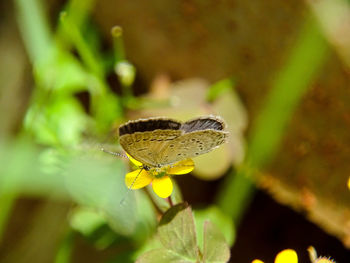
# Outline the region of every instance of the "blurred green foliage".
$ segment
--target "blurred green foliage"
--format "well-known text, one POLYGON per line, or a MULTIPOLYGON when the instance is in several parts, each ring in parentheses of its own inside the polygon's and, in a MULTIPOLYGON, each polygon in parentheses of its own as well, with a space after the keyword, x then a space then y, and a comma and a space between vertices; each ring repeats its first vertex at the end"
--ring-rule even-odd
MULTIPOLYGON (((132 243, 141 245, 155 231, 156 221, 154 208, 144 192, 129 193, 124 184, 125 164, 120 160, 112 158, 101 152, 98 140, 109 132, 114 122, 122 122, 124 104, 120 97, 111 91, 106 81, 106 76, 114 70, 114 65, 119 68, 117 75, 129 91, 134 79, 135 71, 132 65, 127 67, 127 61, 119 62, 122 45, 114 50, 116 60, 111 64, 109 55, 99 53, 100 39, 95 29, 87 18, 94 1, 70 1, 61 15, 55 33, 50 32, 41 1, 34 0, 26 1, 17 0, 16 4, 18 9, 18 20, 27 49, 34 68, 35 85, 20 135, 23 139, 5 143, 0 147, 1 163, 1 206, 3 211, 0 223, 2 231, 6 226, 6 221, 11 211, 11 206, 18 195, 28 195, 65 200, 73 200, 79 207, 72 210, 69 219, 72 228, 88 238, 92 238, 95 245, 100 248, 106 248, 116 243, 122 237, 132 243), (84 92, 89 96, 88 102, 82 102, 77 95, 84 92), (78 56, 74 55, 73 51, 77 52, 78 56), (101 228, 105 229, 101 235, 101 228)), ((69 234, 58 251, 56 262, 68 262, 72 251, 74 236, 69 234)))

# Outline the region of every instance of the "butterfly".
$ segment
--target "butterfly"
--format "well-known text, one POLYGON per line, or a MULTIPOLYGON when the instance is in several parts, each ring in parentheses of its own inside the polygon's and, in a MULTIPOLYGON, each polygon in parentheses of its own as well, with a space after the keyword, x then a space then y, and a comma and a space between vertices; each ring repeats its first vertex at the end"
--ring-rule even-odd
POLYGON ((119 127, 119 140, 122 147, 129 156, 143 164, 145 169, 159 168, 171 165, 183 160, 189 159, 206 153, 218 147, 226 141, 229 133, 225 130, 226 126, 225 122, 219 117, 209 115, 197 118, 184 122, 182 122, 171 119, 159 117, 135 120, 127 122, 119 127))

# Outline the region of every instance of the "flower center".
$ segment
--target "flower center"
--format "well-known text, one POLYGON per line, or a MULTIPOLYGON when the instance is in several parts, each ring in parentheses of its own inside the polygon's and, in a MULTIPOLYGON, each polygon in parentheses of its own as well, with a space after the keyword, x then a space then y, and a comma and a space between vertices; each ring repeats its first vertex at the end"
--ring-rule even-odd
POLYGON ((149 171, 150 174, 156 178, 160 178, 164 177, 167 173, 168 168, 167 167, 164 167, 160 168, 155 168, 149 171))

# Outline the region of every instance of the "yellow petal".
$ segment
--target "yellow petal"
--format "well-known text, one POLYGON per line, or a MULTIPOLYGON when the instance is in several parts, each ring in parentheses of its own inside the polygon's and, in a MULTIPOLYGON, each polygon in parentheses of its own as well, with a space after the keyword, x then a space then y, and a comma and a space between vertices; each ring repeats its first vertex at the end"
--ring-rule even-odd
POLYGON ((348 185, 347 185, 350 191, 350 176, 348 180, 348 185))
POLYGON ((170 167, 167 171, 168 175, 169 174, 175 175, 186 174, 190 172, 194 169, 194 162, 190 159, 186 159, 188 160, 179 161, 181 162, 176 163, 170 167))
POLYGON ((279 253, 278 254, 275 259, 275 263, 297 263, 298 261, 297 253, 293 250, 291 249, 287 249, 285 250, 284 250, 279 253))
POLYGON ((152 182, 152 178, 145 169, 137 169, 137 170, 127 173, 125 177, 125 183, 128 188, 133 189, 139 189, 144 187, 152 182))
POLYGON ((265 263, 263 261, 256 259, 251 262, 253 263, 265 263))
POLYGON ((163 176, 165 177, 157 178, 153 179, 152 184, 153 189, 156 194, 160 197, 162 198, 166 198, 170 196, 173 190, 173 185, 171 180, 169 176, 163 176))
POLYGON ((132 157, 127 153, 125 154, 127 155, 129 160, 135 165, 139 167, 143 166, 143 164, 132 157))

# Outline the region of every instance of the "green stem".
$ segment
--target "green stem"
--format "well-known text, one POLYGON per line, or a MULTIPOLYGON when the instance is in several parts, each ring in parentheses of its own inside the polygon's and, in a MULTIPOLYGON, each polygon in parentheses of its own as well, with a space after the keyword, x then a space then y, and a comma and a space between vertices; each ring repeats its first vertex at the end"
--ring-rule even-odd
POLYGON ((121 27, 119 26, 114 26, 111 31, 111 34, 113 38, 113 44, 115 60, 115 63, 121 62, 121 61, 125 60, 125 51, 123 41, 123 31, 121 27))
POLYGON ((42 5, 42 1, 36 0, 14 0, 17 8, 17 19, 23 40, 32 63, 33 63, 40 59, 44 59, 48 56, 52 42, 51 33, 49 29, 49 25, 42 5))
POLYGON ((168 202, 171 208, 172 207, 174 206, 173 202, 171 198, 171 196, 170 196, 166 199, 168 199, 168 202))
POLYGON ((98 60, 98 55, 94 53, 69 13, 62 12, 60 21, 65 31, 70 38, 70 40, 80 56, 83 62, 92 74, 95 77, 90 80, 89 90, 91 97, 91 111, 99 125, 101 131, 104 131, 110 124, 112 116, 114 119, 114 112, 121 112, 121 105, 117 102, 112 106, 110 102, 112 97, 118 100, 117 95, 112 94, 105 79, 104 65, 98 60), (111 110, 106 107, 113 107, 113 114, 106 114, 106 111, 111 110))
POLYGON ((96 0, 70 0, 67 4, 65 9, 76 26, 79 28, 85 23, 93 8, 95 4, 96 0))
POLYGON ((113 38, 114 58, 114 68, 115 72, 118 77, 122 87, 123 100, 122 101, 125 107, 128 107, 130 102, 134 100, 131 88, 135 78, 135 68, 130 62, 126 60, 123 37, 123 29, 119 26, 114 26, 111 31, 111 34, 113 38))
POLYGON ((254 192, 254 187, 249 175, 251 174, 253 169, 262 169, 275 155, 279 148, 280 143, 287 125, 298 104, 310 85, 313 79, 327 57, 327 45, 321 34, 317 25, 313 18, 310 16, 305 23, 300 33, 297 43, 291 51, 291 54, 285 66, 279 74, 273 84, 264 106, 253 126, 248 146, 245 163, 240 171, 236 174, 230 174, 224 183, 223 188, 218 197, 217 201, 222 210, 234 218, 236 224, 238 224, 254 192))
MULTIPOLYGON (((87 43, 81 33, 77 26, 67 12, 62 12, 61 15, 60 20, 64 29, 71 39, 85 65, 89 68, 91 72, 95 74, 100 80, 104 79, 103 69, 87 43)), ((106 90, 100 90, 100 92, 104 92, 106 90)), ((103 88, 103 85, 100 86, 103 88)))

